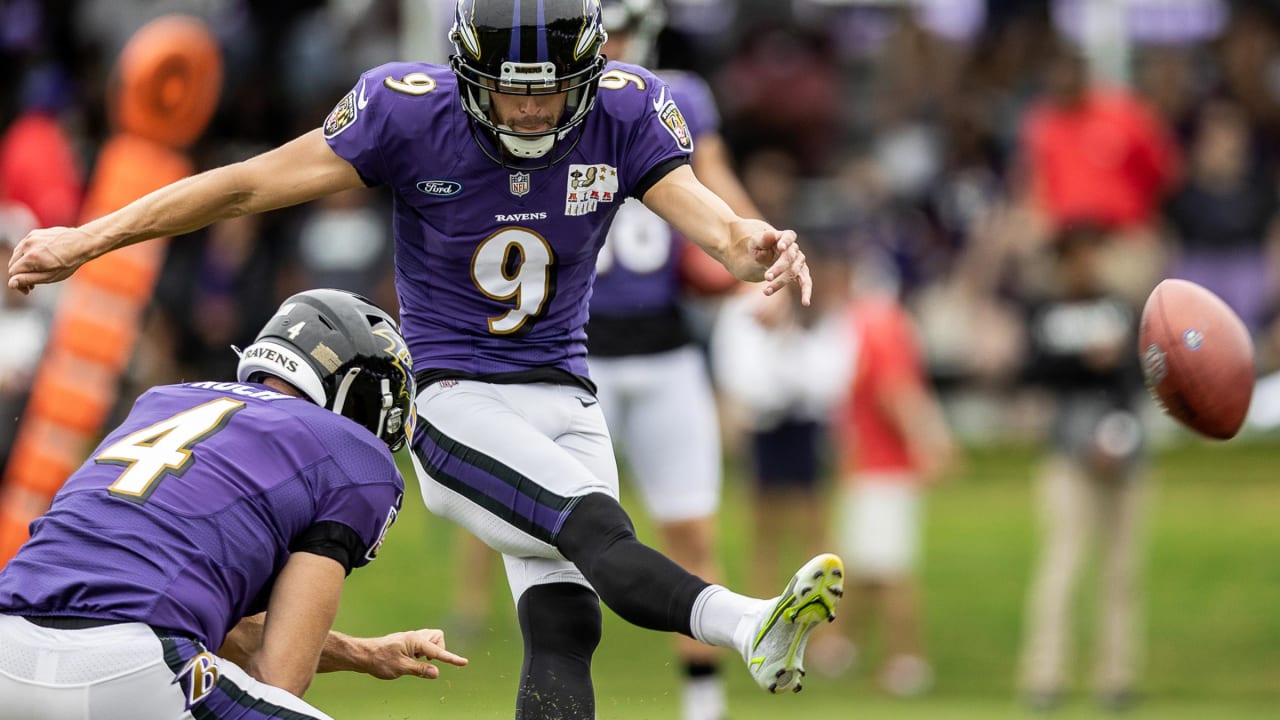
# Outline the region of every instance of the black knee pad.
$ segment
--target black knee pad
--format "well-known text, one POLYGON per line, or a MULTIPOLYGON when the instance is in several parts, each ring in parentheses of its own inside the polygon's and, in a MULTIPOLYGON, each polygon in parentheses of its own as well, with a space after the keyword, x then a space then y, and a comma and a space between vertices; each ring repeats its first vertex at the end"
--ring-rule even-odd
POLYGON ((578 583, 554 583, 532 586, 522 594, 517 604, 519 621, 524 639, 526 653, 559 655, 563 657, 589 661, 601 638, 602 616, 599 599, 595 592, 578 583))
POLYGON ((707 586, 706 582, 682 569, 668 558, 640 542, 636 537, 633 524, 615 499, 600 493, 593 493, 582 497, 570 513, 557 537, 557 547, 566 558, 575 564, 606 604, 621 617, 635 625, 661 631, 691 634, 690 621, 691 611, 697 596, 707 586))
POLYGON ((617 500, 602 493, 591 493, 580 498, 556 537, 556 546, 566 558, 578 565, 581 559, 599 554, 615 543, 635 537, 634 525, 617 500))

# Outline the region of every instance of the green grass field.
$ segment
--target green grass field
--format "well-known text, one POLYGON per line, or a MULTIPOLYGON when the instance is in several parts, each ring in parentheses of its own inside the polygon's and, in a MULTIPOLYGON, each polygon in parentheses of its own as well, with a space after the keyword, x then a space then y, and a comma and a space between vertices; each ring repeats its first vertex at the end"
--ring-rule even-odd
MULTIPOLYGON (((1163 720, 1280 718, 1280 477, 1280 447, 1259 443, 1208 444, 1192 442, 1161 452, 1156 463, 1146 557, 1146 666, 1143 703, 1126 717, 1163 720)), ((812 718, 969 720, 1030 717, 1016 700, 1013 683, 1024 596, 1035 544, 1029 477, 1037 456, 1028 448, 970 450, 963 474, 935 491, 930 498, 923 575, 929 641, 938 677, 936 690, 926 698, 904 701, 885 697, 864 672, 839 681, 810 677, 801 695, 771 696, 756 689, 736 659, 725 658, 733 720, 812 718)), ((510 718, 522 654, 513 609, 499 572, 489 628, 466 644, 456 637, 450 648, 471 658, 468 668, 445 667, 439 680, 402 679, 388 682, 346 674, 319 675, 306 698, 340 720, 430 718, 434 720, 510 718)), ((409 488, 403 513, 377 563, 354 574, 346 589, 337 628, 355 634, 378 634, 411 627, 445 625, 452 585, 467 578, 466 568, 453 567, 454 527, 424 510, 414 486, 409 488)), ((668 637, 631 627, 606 611, 605 635, 594 664, 599 717, 603 720, 677 719, 678 685, 668 637)), ((744 496, 731 475, 723 520, 724 554, 731 584, 740 579, 745 562, 744 496)), ((1083 682, 1054 718, 1101 718, 1083 682)), ((1090 624, 1083 612, 1077 676, 1088 679, 1090 624)), ((1083 611, 1092 605, 1087 581, 1079 601, 1083 611)), ((642 536, 649 529, 638 517, 642 536)))

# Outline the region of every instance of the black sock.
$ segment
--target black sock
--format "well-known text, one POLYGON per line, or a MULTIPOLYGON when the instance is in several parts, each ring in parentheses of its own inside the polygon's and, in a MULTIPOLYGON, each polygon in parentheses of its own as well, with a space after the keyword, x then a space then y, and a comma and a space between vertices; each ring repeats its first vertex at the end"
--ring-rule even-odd
POLYGON ((516 720, 595 720, 594 691, 591 676, 591 658, 601 636, 601 616, 598 597, 587 588, 574 582, 532 586, 524 592, 517 603, 518 616, 524 642, 524 659, 515 715, 516 720))
POLYGON ((685 661, 683 667, 685 676, 694 679, 711 677, 719 674, 719 667, 718 663, 709 661, 685 661))

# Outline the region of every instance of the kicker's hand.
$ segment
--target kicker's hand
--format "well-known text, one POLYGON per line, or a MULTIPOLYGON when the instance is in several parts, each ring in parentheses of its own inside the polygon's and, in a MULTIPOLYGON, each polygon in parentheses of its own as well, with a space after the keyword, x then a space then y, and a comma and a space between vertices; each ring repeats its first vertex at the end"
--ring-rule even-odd
POLYGON ((755 262, 766 269, 764 275, 765 286, 763 291, 765 295, 772 295, 793 281, 799 286, 801 304, 805 306, 811 305, 812 282, 805 255, 799 248, 796 233, 791 230, 778 230, 766 226, 752 235, 748 241, 748 250, 755 262))
POLYGON ((61 227, 34 229, 15 245, 8 265, 8 286, 26 295, 38 284, 54 283, 65 279, 90 258, 87 249, 93 245, 89 235, 79 228, 61 227))

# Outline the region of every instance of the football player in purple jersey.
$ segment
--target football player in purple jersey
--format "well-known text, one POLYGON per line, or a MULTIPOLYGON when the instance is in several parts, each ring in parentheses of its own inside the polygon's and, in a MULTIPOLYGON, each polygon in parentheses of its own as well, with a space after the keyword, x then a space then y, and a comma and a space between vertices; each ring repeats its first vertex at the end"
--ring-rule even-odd
MULTIPOLYGON (((702 254, 638 200, 629 199, 619 207, 597 262, 588 327, 588 363, 611 434, 628 462, 644 508, 655 521, 662 551, 683 567, 709 580, 719 577, 715 520, 720 504, 722 454, 716 404, 704 355, 695 343, 682 306, 689 288, 685 271, 691 252, 702 254)), ((690 163, 697 177, 744 217, 761 215, 734 174, 726 146, 719 132, 719 114, 709 87, 699 76, 688 72, 658 71, 687 123, 694 144, 690 163)), ((727 703, 717 649, 685 636, 676 636, 683 682, 681 713, 682 720, 723 720, 727 703)), ((648 66, 656 34, 664 24, 662 6, 652 0, 602 0, 602 17, 609 36, 603 51, 608 58, 648 66)), ((720 265, 712 265, 731 282, 721 286, 727 292, 738 284, 720 265)))
POLYGON ((412 453, 425 503, 431 511, 460 523, 502 554, 524 638, 525 658, 516 705, 517 718, 593 718, 596 711, 589 664, 601 632, 600 601, 634 624, 738 650, 757 684, 773 693, 800 688, 805 644, 813 627, 833 616, 844 578, 840 558, 824 553, 804 564, 779 597, 763 601, 699 579, 636 539, 631 521, 618 502, 617 469, 610 438, 586 365, 585 328, 597 256, 615 211, 625 198, 634 196, 744 281, 761 282, 767 296, 795 282, 806 305, 812 290, 809 271, 794 232, 740 216, 696 178, 688 162, 694 139, 665 82, 639 66, 606 61, 599 51, 606 38, 598 0, 458 0, 451 37, 455 51, 448 66, 396 61, 365 72, 317 129, 264 154, 176 182, 82 227, 34 230, 16 245, 9 266, 9 286, 21 290, 65 278, 87 259, 148 238, 183 234, 221 219, 291 205, 347 189, 384 184, 394 195, 395 268, 403 331, 416 363, 418 425, 412 453))
POLYGON ((409 442, 413 427, 414 380, 409 352, 394 320, 362 297, 340 290, 309 290, 289 298, 240 356, 236 382, 191 382, 149 389, 58 492, 49 511, 32 523, 31 537, 0 573, 0 703, 4 716, 29 720, 124 717, 151 720, 187 718, 328 718, 300 699, 318 670, 356 670, 387 679, 408 674, 436 678, 439 670, 423 659, 466 665, 466 660, 445 650, 441 631, 424 630, 357 639, 330 631, 346 575, 373 560, 400 507, 404 486, 391 453, 409 442))

